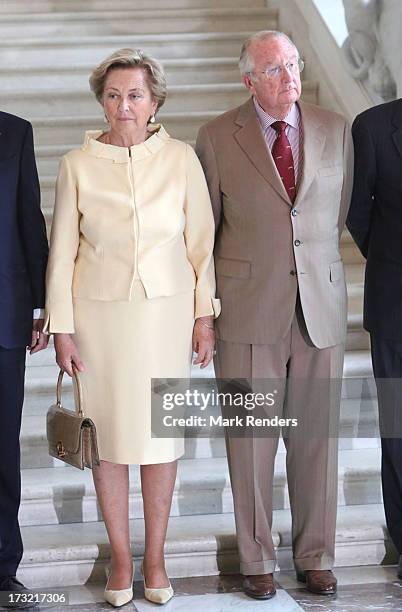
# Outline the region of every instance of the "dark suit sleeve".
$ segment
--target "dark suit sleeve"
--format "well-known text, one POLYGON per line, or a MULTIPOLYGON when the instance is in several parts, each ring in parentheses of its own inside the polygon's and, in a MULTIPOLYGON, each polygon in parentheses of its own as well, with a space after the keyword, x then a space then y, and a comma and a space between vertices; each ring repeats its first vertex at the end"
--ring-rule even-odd
POLYGON ((340 237, 344 228, 349 208, 350 208, 353 183, 354 161, 354 150, 350 126, 348 122, 345 122, 343 144, 343 174, 344 178, 343 182, 340 208, 338 220, 338 226, 339 235, 340 237))
POLYGON ((18 191, 18 204, 19 226, 30 280, 33 303, 33 308, 45 308, 45 278, 48 250, 45 221, 40 208, 40 189, 34 153, 32 126, 28 123, 24 136, 21 156, 18 191))
POLYGON ((220 225, 222 208, 220 185, 220 180, 215 152, 209 135, 205 126, 202 126, 198 133, 195 149, 197 155, 201 163, 207 182, 214 215, 215 225, 216 231, 220 225))
POLYGON ((355 153, 354 172, 354 180, 351 205, 347 220, 347 226, 351 234, 364 257, 367 258, 368 248, 372 217, 375 204, 374 195, 374 191, 376 179, 376 162, 375 149, 371 134, 361 116, 358 116, 354 122, 352 128, 352 133, 354 144, 355 153))

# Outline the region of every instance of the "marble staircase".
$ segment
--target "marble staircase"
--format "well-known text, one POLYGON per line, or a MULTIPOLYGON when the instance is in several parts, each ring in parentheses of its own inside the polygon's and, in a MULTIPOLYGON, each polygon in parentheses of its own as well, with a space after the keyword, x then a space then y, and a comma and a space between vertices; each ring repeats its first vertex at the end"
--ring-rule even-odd
MULTIPOLYGON (((0 108, 26 117, 33 122, 43 208, 48 226, 51 222, 55 179, 60 155, 81 144, 85 129, 103 128, 103 112, 88 90, 88 77, 93 66, 113 50, 125 46, 140 47, 161 60, 167 72, 170 96, 158 116, 172 136, 194 143, 199 125, 248 98, 238 76, 237 59, 242 41, 251 31, 277 27, 277 9, 263 0, 127 0, 92 0, 88 3, 77 0, 1 0, 0 7, 0 108)), ((52 342, 46 352, 28 358, 25 402, 21 440, 22 458, 22 499, 20 516, 26 548, 20 574, 31 586, 77 585, 102 580, 109 551, 90 473, 76 470, 48 457, 45 436, 45 413, 54 398, 56 371, 52 342)), ((339 514, 336 551, 338 565, 376 564, 392 558, 392 551, 385 531, 381 499, 378 440, 373 436, 377 419, 374 387, 369 379, 371 370, 368 336, 362 327, 362 307, 364 264, 346 230, 342 237, 342 255, 345 262, 349 300, 347 349, 345 358, 340 447, 339 514)), ((170 576, 203 575, 237 569, 233 511, 223 439, 187 439, 185 458, 180 461, 166 551, 170 576)), ((280 568, 291 567, 290 514, 286 482, 284 448, 280 443, 275 472, 274 497, 274 531, 280 568)), ((131 467, 130 512, 134 556, 142 556, 143 526, 138 467, 131 467)), ((308 70, 303 85, 305 100, 320 103, 319 83, 309 79, 308 70)), ((64 397, 72 405, 71 386, 67 382, 64 397)), ((214 375, 210 367, 204 376, 214 375)))

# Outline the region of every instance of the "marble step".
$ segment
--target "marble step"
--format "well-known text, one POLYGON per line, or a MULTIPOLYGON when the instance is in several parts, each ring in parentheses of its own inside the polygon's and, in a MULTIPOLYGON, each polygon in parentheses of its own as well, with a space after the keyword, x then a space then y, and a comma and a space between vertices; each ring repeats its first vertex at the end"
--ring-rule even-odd
MULTIPOLYGON (((363 293, 357 294, 352 291, 352 295, 349 296, 348 301, 348 328, 346 344, 346 351, 357 350, 370 350, 370 341, 368 332, 365 331, 363 327, 363 293)), ((348 287, 349 292, 350 287, 348 287)))
MULTIPOLYGON (((21 464, 24 469, 51 467, 61 468, 64 464, 56 459, 49 457, 46 436, 46 411, 54 401, 54 392, 40 393, 35 396, 36 404, 23 414, 21 433, 21 464)), ((361 447, 360 439, 370 439, 368 446, 373 446, 378 436, 378 423, 376 400, 372 398, 354 399, 343 398, 341 405, 341 418, 339 436, 342 440, 341 448, 348 449, 361 447)), ((220 457, 225 455, 223 438, 189 438, 186 442, 186 449, 185 458, 191 458, 220 457)), ((70 408, 72 404, 72 398, 70 394, 65 396, 65 405, 70 408)), ((215 414, 219 414, 218 407, 215 414)))
MULTIPOLYGON (((46 378, 46 374, 44 370, 39 370, 45 366, 51 367, 55 365, 55 356, 53 348, 52 337, 46 350, 32 356, 28 355, 26 363, 27 367, 27 380, 35 379, 46 378)), ((352 293, 348 300, 348 336, 353 333, 361 332, 367 335, 362 326, 363 320, 362 310, 363 308, 363 294, 357 294, 352 293)), ((359 350, 360 349, 346 348, 346 355, 351 352, 359 350)), ((369 346, 365 340, 365 350, 368 350, 369 346)), ((197 376, 197 370, 194 369, 193 375, 197 376)), ((209 375, 209 370, 207 369, 206 377, 209 375)))
MULTIPOLYGON (((25 410, 27 410, 29 402, 38 395, 45 394, 53 398, 58 371, 55 361, 54 351, 51 338, 48 349, 32 356, 27 355, 26 380, 26 401, 25 410)), ((372 373, 370 353, 368 349, 362 350, 349 350, 345 351, 343 376, 345 385, 351 381, 355 384, 356 379, 362 379, 366 380, 372 378, 372 373)), ((194 365, 192 369, 192 377, 197 378, 214 378, 214 371, 212 363, 202 371, 194 365)), ((68 388, 71 384, 69 377, 65 377, 63 386, 68 388)), ((344 397, 354 398, 360 396, 344 394, 344 397)), ((353 320, 353 312, 350 316, 353 320)), ((374 394, 370 392, 370 397, 374 394)))
MULTIPOLYGON (((11 91, 20 87, 23 81, 25 90, 30 89, 38 90, 77 89, 88 88, 88 78, 94 68, 94 64, 78 65, 69 65, 56 67, 52 64, 44 64, 40 66, 33 66, 25 62, 24 64, 11 68, 5 67, 0 67, 0 79, 2 83, 2 91, 11 91)), ((166 74, 168 86, 172 85, 194 83, 216 83, 237 82, 241 80, 238 65, 238 57, 229 58, 212 57, 214 58, 185 58, 173 60, 167 59, 162 62, 166 74)))
MULTIPOLYGON (((45 117, 62 118, 73 111, 78 115, 90 114, 100 108, 90 91, 68 90, 52 92, 30 91, 23 95, 19 91, 3 92, 0 98, 1 107, 4 111, 23 116, 30 120, 34 111, 36 117, 45 117)), ((212 109, 225 110, 232 105, 241 104, 247 97, 247 91, 241 83, 234 84, 210 85, 189 85, 171 86, 164 107, 166 111, 204 111, 212 109)))
POLYGON ((17 37, 24 31, 25 37, 88 36, 112 36, 119 35, 134 36, 138 34, 181 33, 216 32, 214 31, 228 32, 243 29, 250 30, 275 29, 277 25, 277 10, 265 8, 242 7, 236 8, 209 8, 153 9, 147 10, 131 9, 119 10, 66 12, 61 14, 57 12, 17 14, 3 14, 0 21, 0 34, 3 39, 17 37))
POLYGON ((361 262, 359 263, 353 263, 345 265, 345 278, 348 289, 348 295, 349 299, 355 296, 362 296, 364 289, 365 262, 361 262))
MULTIPOLYGON (((19 518, 21 526, 74 523, 98 521, 100 517, 91 470, 80 471, 71 467, 61 467, 57 469, 49 468, 26 469, 22 470, 22 494, 19 518)), ((200 459, 183 459, 179 461, 178 473, 171 511, 171 516, 175 516, 230 513, 234 511, 226 456, 200 459)), ((339 451, 338 506, 382 503, 379 447, 339 451)), ((286 455, 282 443, 276 458, 273 494, 273 510, 289 508, 289 500, 286 479, 286 455)), ((130 518, 143 518, 143 512, 139 471, 138 466, 130 466, 130 518)))
POLYGON ((25 64, 29 58, 29 66, 40 66, 52 60, 53 66, 86 65, 90 63, 95 65, 117 49, 125 47, 131 47, 143 49, 148 54, 162 61, 166 58, 172 59, 198 57, 228 57, 239 56, 242 43, 253 31, 227 32, 163 34, 145 34, 110 36, 51 37, 41 38, 14 38, 13 40, 1 38, 0 43, 0 55, 3 66, 13 67, 25 64))
MULTIPOLYGON (((36 117, 63 117, 70 114, 73 110, 79 115, 90 114, 100 108, 90 91, 68 90, 64 91, 60 90, 55 92, 28 91, 23 95, 19 92, 3 92, 0 97, 0 104, 3 111, 10 112, 24 117, 30 120, 34 112, 36 117)), ((169 94, 164 105, 165 112, 191 112, 198 111, 203 112, 213 110, 223 112, 232 107, 238 106, 247 100, 249 94, 242 83, 225 83, 221 84, 179 85, 169 87, 169 94)), ((310 102, 316 100, 317 92, 317 82, 304 82, 304 100, 310 102)), ((44 174, 52 174, 48 170, 44 174)))
MULTIPOLYGON (((88 114, 72 115, 71 110, 62 116, 45 116, 38 116, 29 111, 29 117, 33 125, 35 138, 36 157, 46 157, 63 154, 72 148, 79 147, 83 141, 85 131, 92 129, 106 129, 102 109, 86 86, 85 88, 77 90, 81 93, 70 92, 70 95, 81 95, 86 97, 86 102, 91 105, 88 114)), ((169 110, 168 106, 163 106, 156 117, 164 126, 172 137, 185 140, 195 140, 200 127, 231 107, 230 103, 224 110, 212 107, 213 95, 221 86, 211 83, 209 84, 194 84, 198 91, 208 92, 208 86, 211 92, 211 102, 204 110, 188 109, 184 112, 176 110, 169 110)), ((317 85, 314 81, 303 81, 304 90, 302 98, 313 103, 318 101, 317 95, 318 91, 317 85)), ((234 87, 237 92, 242 90, 247 98, 247 91, 238 77, 231 83, 222 83, 226 87, 234 87)), ((188 92, 187 88, 179 85, 174 87, 173 94, 179 95, 181 91, 188 92)), ((42 92, 46 97, 52 99, 52 92, 42 92)), ((170 86, 167 95, 170 97, 170 86)), ((45 175, 50 179, 50 175, 45 175)))
POLYGON ((341 249, 342 257, 344 264, 365 264, 365 259, 361 254, 352 237, 349 231, 345 228, 342 234, 341 243, 341 249))
MULTIPOLYGON (((304 609, 316 608, 325 610, 324 606, 329 599, 325 598, 323 604, 316 603, 315 598, 296 591, 302 586, 297 580, 294 570, 283 570, 275 572, 275 579, 277 586, 277 594, 274 601, 270 602, 265 608, 263 604, 249 600, 242 592, 240 576, 204 576, 174 579, 175 598, 170 611, 201 612, 208 610, 215 612, 226 612, 237 610, 258 612, 262 607, 270 612, 300 612, 302 606, 308 605, 304 609), (293 597, 301 604, 295 604, 293 597), (231 592, 227 592, 229 586, 231 592)), ((337 566, 335 571, 338 584, 338 596, 336 600, 338 611, 342 601, 348 602, 341 611, 383 609, 400 609, 398 602, 400 598, 400 583, 396 582, 396 566, 386 560, 386 564, 365 566, 343 567, 337 566)), ((104 598, 105 576, 98 582, 90 582, 84 585, 64 586, 63 591, 68 601, 69 608, 75 612, 106 611, 104 598)), ((134 588, 134 604, 139 612, 152 609, 143 597, 143 586, 141 581, 137 581, 134 588)))
MULTIPOLYGON (((105 567, 109 564, 110 550, 104 524, 99 522, 59 525, 31 526, 22 528, 22 535, 25 546, 25 552, 19 572, 19 577, 30 586, 41 587, 59 587, 105 581, 105 567)), ((165 552, 167 571, 172 578, 238 572, 238 559, 235 534, 234 518, 232 514, 173 516, 169 523, 165 552)), ((382 504, 362 505, 339 507, 336 538, 336 566, 378 565, 384 563, 396 563, 396 553, 392 549, 386 529, 382 504)), ((290 510, 275 510, 273 520, 273 539, 277 549, 278 565, 281 570, 290 570, 292 566, 290 510)), ((143 556, 144 528, 143 519, 130 520, 131 541, 134 557, 139 560, 143 556)), ((140 579, 140 563, 136 563, 136 580, 140 579)))
MULTIPOLYGON (((32 121, 35 138, 35 148, 37 160, 44 158, 60 157, 70 150, 81 146, 84 140, 85 131, 96 129, 107 129, 101 108, 92 97, 92 115, 82 115, 75 117, 70 114, 63 117, 33 117, 32 121)), ((188 111, 184 113, 172 111, 167 112, 163 106, 156 119, 162 123, 172 137, 187 141, 195 140, 199 127, 222 113, 222 110, 188 111)), ((54 185, 55 175, 42 175, 42 179, 47 181, 45 186, 50 189, 54 185)))
MULTIPOLYGON (((100 11, 110 11, 110 12, 136 9, 141 10, 149 8, 150 4, 149 0, 111 0, 92 0, 88 3, 81 0, 34 0, 2 0, 0 4, 0 14, 28 13, 33 14, 37 14, 52 12, 52 13, 100 11)), ((217 3, 216 0, 152 0, 152 6, 154 10, 159 9, 179 9, 216 7, 217 3)), ((223 8, 226 7, 233 9, 244 7, 266 7, 266 0, 219 0, 219 6, 223 8)))

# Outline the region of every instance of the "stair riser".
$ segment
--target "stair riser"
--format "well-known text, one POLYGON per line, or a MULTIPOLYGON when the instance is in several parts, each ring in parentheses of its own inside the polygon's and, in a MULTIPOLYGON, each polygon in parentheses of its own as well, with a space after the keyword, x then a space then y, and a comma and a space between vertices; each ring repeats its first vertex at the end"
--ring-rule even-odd
MULTIPOLYGON (((49 457, 46 437, 43 427, 43 432, 29 435, 23 435, 21 438, 21 465, 23 469, 57 467, 55 468, 63 467, 63 463, 56 459, 49 457)), ((349 450, 362 447, 362 439, 368 439, 369 441, 366 446, 376 446, 374 437, 377 431, 377 411, 373 409, 373 414, 369 417, 362 419, 356 418, 352 423, 349 419, 341 422, 340 429, 340 447, 344 450, 349 450)), ((186 440, 186 450, 184 458, 188 459, 193 458, 222 457, 226 455, 224 440, 223 438, 203 439, 193 439, 186 440)), ((43 406, 45 413, 48 405, 43 406)))
MULTIPOLYGON (((78 551, 75 559, 73 549, 66 560, 58 559, 58 555, 49 551, 48 560, 31 560, 27 551, 19 570, 19 577, 28 585, 33 585, 37 588, 46 587, 59 587, 85 584, 89 582, 105 583, 105 571, 109 563, 109 550, 103 547, 100 552, 95 544, 86 553, 86 548, 78 551)), ((239 565, 235 535, 233 535, 224 537, 223 542, 218 542, 213 546, 209 541, 198 551, 178 545, 176 553, 174 544, 165 550, 166 568, 170 578, 180 577, 203 576, 239 573, 239 565)), ((381 565, 386 556, 390 562, 396 562, 396 558, 389 559, 389 542, 382 539, 374 540, 358 538, 347 541, 336 542, 335 555, 335 567, 356 567, 360 565, 381 565)), ((291 547, 282 545, 277 551, 278 568, 285 571, 294 569, 291 547)), ((143 545, 139 542, 133 545, 135 557, 140 561, 143 554, 143 545)), ((134 580, 141 580, 139 569, 134 580)), ((139 562, 135 565, 140 566, 139 562)))
MULTIPOLYGON (((89 116, 99 112, 97 123, 102 120, 102 109, 90 92, 86 93, 71 93, 64 95, 59 92, 52 94, 32 95, 28 97, 16 96, 12 98, 8 96, 0 100, 1 108, 5 111, 21 115, 29 119, 33 117, 39 118, 71 116, 73 114, 89 116)), ((169 93, 163 108, 164 112, 202 112, 219 111, 223 112, 244 103, 250 97, 247 89, 240 84, 225 85, 208 88, 197 87, 170 89, 169 93)), ((307 102, 316 102, 317 91, 315 87, 306 85, 303 92, 303 100, 307 102)))
POLYGON ((364 264, 365 260, 354 243, 347 243, 342 245, 341 251, 343 262, 346 264, 364 264))
POLYGON ((177 38, 173 40, 165 39, 149 40, 140 36, 134 37, 128 36, 112 41, 98 39, 84 44, 79 42, 75 43, 73 41, 52 46, 45 43, 32 45, 28 44, 21 45, 17 41, 12 45, 0 45, 0 56, 4 65, 11 67, 22 65, 28 61, 30 66, 40 66, 44 63, 52 62, 54 66, 86 65, 91 64, 96 65, 110 54, 120 48, 129 46, 143 49, 148 54, 162 61, 166 58, 211 57, 239 57, 241 46, 249 32, 237 36, 223 37, 215 37, 210 40, 196 37, 190 40, 177 38))
MULTIPOLYGON (((47 442, 45 438, 45 435, 31 436, 29 439, 22 437, 21 442, 21 469, 47 468, 51 467, 58 468, 65 466, 62 462, 49 456, 47 442)), ((193 439, 186 441, 186 451, 182 459, 198 458, 197 459, 216 457, 225 457, 226 453, 224 439, 222 438, 212 440, 206 439, 193 439)), ((351 445, 346 448, 353 448, 351 445)))
MULTIPOLYGON (((113 15, 113 11, 138 9, 143 10, 149 9, 150 4, 148 0, 113 0, 112 4, 110 0, 91 0, 91 2, 82 2, 82 0, 44 0, 17 0, 3 0, 0 4, 0 14, 17 13, 45 13, 51 11, 55 13, 60 12, 64 12, 95 11, 109 11, 113 15)), ((201 6, 200 0, 152 0, 152 6, 155 10, 159 9, 163 10, 167 9, 192 8, 201 6)), ((236 0, 236 6, 241 7, 253 7, 258 8, 266 6, 266 0, 236 0)), ((202 8, 215 8, 217 4, 216 0, 202 0, 202 8)), ((233 8, 233 0, 219 0, 219 8, 233 8)))
MULTIPOLYGON (((0 104, 3 111, 14 113, 29 119, 34 115, 38 117, 61 117, 75 115, 89 115, 97 112, 100 107, 93 96, 89 92, 84 94, 72 94, 65 96, 56 92, 52 95, 50 94, 26 98, 17 95, 14 99, 7 97, 0 100, 0 104)), ((165 111, 178 112, 219 110, 223 112, 229 108, 242 104, 248 97, 247 89, 240 85, 210 91, 209 89, 185 89, 171 90, 163 107, 165 111)), ((304 98, 308 101, 315 98, 315 92, 306 92, 304 98)))
MULTIPOLYGON (((102 520, 94 490, 77 494, 66 480, 65 485, 62 490, 57 486, 53 495, 46 498, 27 497, 23 492, 19 516, 20 526, 62 524, 89 522, 102 520)), ((179 482, 173 496, 171 516, 218 514, 233 513, 233 501, 228 471, 225 482, 219 482, 209 488, 193 482, 193 486, 181 488, 179 482)), ((340 475, 338 485, 338 506, 352 505, 377 504, 382 503, 380 467, 378 471, 361 475, 356 477, 340 475)), ((277 510, 290 508, 287 484, 282 475, 278 475, 274 477, 273 496, 273 509, 277 510)), ((137 484, 132 482, 132 487, 129 498, 129 511, 130 519, 143 518, 143 502, 137 479, 137 484)))
MULTIPOLYGON (((38 500, 22 501, 20 509, 19 520, 20 526, 62 524, 89 522, 102 520, 95 494, 89 495, 84 498, 75 498, 56 494, 55 498, 38 500)), ((196 515, 226 513, 233 513, 233 503, 231 490, 228 483, 223 490, 192 489, 186 492, 175 491, 173 498, 170 516, 196 515)), ((131 493, 129 499, 129 518, 143 518, 143 505, 141 493, 137 491, 136 493, 131 493)), ((280 490, 277 494, 279 502, 280 490)))
POLYGON ((131 12, 124 16, 113 16, 113 12, 105 19, 100 20, 96 18, 84 21, 76 20, 72 21, 60 19, 49 21, 31 21, 27 20, 12 22, 4 21, 0 22, 0 36, 4 39, 18 38, 23 30, 25 37, 43 37, 108 36, 125 36, 130 37, 140 34, 179 33, 251 31, 257 31, 263 29, 275 29, 277 24, 276 20, 268 17, 270 13, 254 15, 237 15, 234 11, 232 15, 189 16, 183 11, 169 16, 158 17, 158 13, 147 18, 136 18, 135 12, 131 12))
POLYGON ((361 350, 370 350, 370 339, 369 335, 366 331, 362 329, 358 330, 353 329, 348 331, 345 348, 346 348, 346 351, 361 350))
MULTIPOLYGON (((3 91, 12 91, 20 88, 23 81, 25 91, 34 90, 54 91, 58 89, 83 89, 88 86, 88 81, 91 70, 90 66, 83 69, 71 70, 57 73, 49 72, 45 74, 41 71, 28 70, 23 72, 0 72, 0 77, 3 91)), ((168 86, 172 85, 193 83, 195 84, 231 83, 240 81, 240 74, 236 61, 231 65, 203 65, 199 66, 187 65, 171 68, 165 68, 168 86)))
MULTIPOLYGON (((86 130, 107 130, 108 128, 101 114, 102 110, 93 103, 91 110, 99 115, 93 115, 91 119, 83 121, 79 119, 76 123, 69 122, 64 125, 62 117, 60 122, 46 122, 46 118, 41 122, 34 123, 34 131, 36 150, 36 156, 38 163, 44 155, 40 147, 63 143, 63 148, 58 151, 55 155, 60 156, 73 148, 81 146, 86 130)), ((219 114, 219 110, 212 114, 209 110, 207 115, 202 114, 193 116, 187 114, 179 115, 174 118, 166 118, 163 112, 157 115, 157 121, 161 122, 171 136, 171 137, 188 142, 195 140, 199 129, 206 122, 219 114)), ((43 173, 41 174, 44 176, 53 176, 43 173)))

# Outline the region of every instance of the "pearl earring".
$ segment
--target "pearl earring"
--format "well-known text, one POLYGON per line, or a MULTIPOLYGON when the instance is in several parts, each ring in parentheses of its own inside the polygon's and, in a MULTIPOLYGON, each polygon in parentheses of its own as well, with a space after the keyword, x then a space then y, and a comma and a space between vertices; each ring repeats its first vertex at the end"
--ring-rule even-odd
POLYGON ((149 122, 153 124, 154 122, 155 124, 155 117, 156 116, 152 115, 149 120, 149 122))

